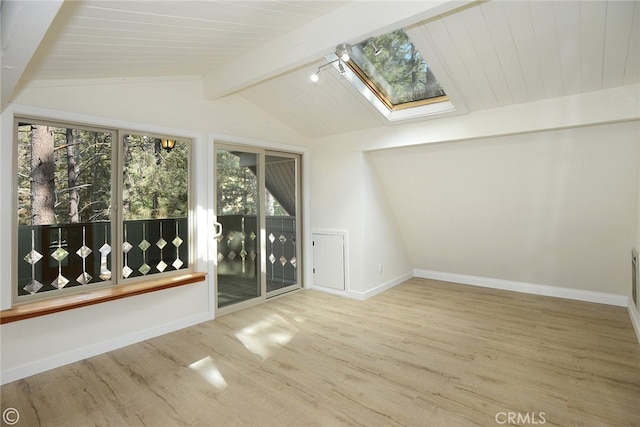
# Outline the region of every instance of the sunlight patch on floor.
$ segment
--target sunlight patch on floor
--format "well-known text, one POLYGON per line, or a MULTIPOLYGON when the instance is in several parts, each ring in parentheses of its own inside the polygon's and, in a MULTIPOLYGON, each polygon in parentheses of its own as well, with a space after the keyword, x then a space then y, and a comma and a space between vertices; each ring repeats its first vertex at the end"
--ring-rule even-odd
POLYGON ((244 328, 235 334, 247 349, 260 358, 264 360, 269 357, 280 348, 285 346, 293 337, 297 333, 298 329, 280 315, 272 314, 266 318, 256 322, 244 328))
POLYGON ((221 391, 226 389, 228 385, 223 376, 219 370, 215 365, 210 355, 189 365, 189 369, 190 368, 197 372, 212 385, 221 391))

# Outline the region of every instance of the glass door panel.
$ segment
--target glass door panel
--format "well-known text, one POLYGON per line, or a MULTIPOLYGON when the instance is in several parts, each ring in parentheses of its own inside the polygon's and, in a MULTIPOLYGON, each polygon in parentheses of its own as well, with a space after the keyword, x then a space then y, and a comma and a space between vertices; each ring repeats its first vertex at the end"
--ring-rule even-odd
POLYGON ((293 157, 279 154, 266 154, 265 159, 265 218, 267 239, 266 244, 266 287, 268 297, 299 286, 298 265, 298 254, 297 187, 298 170, 297 157, 293 157))
POLYGON ((222 226, 222 234, 218 237, 217 248, 217 281, 218 309, 262 296, 261 284, 260 249, 259 172, 259 154, 237 150, 216 149, 216 208, 217 220, 222 226))

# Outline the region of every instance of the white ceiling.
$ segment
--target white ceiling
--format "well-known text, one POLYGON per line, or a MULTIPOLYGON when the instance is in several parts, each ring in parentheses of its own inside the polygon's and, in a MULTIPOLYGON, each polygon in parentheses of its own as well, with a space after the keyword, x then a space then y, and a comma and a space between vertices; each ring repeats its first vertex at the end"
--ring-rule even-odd
POLYGON ((65 2, 27 71, 25 77, 31 79, 92 78, 131 76, 196 75, 205 73, 251 50, 258 49, 268 41, 303 25, 344 4, 340 2, 310 1, 277 2, 267 1, 137 1, 74 0, 65 2))
MULTIPOLYGON (((632 84, 640 82, 640 1, 493 1, 454 3, 460 9, 425 19, 423 14, 402 22, 460 112, 473 111, 632 84)), ((22 80, 148 76, 203 75, 239 63, 238 58, 255 56, 257 69, 269 57, 286 54, 290 46, 276 50, 287 35, 308 34, 329 40, 343 28, 337 19, 355 6, 367 11, 369 22, 385 18, 385 2, 270 1, 93 1, 66 1, 22 76, 22 80), (325 25, 328 16, 335 20, 337 26, 325 25)), ((290 69, 281 69, 270 63, 273 72, 257 84, 249 80, 239 93, 308 138, 312 138, 384 125, 385 121, 333 70, 323 71, 320 82, 312 84, 308 77, 324 59, 319 55, 313 60, 293 61, 290 69)), ((369 36, 396 29, 380 26, 377 30, 367 29, 369 36)), ((361 40, 343 40, 352 44, 361 40)))

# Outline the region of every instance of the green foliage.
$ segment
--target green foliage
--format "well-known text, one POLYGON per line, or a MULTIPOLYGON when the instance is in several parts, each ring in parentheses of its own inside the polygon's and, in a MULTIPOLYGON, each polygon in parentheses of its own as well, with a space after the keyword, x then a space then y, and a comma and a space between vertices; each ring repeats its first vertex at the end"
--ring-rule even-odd
POLYGON ((217 150, 216 174, 217 186, 217 211, 218 215, 256 215, 258 203, 258 182, 255 173, 255 165, 257 161, 256 155, 247 153, 236 153, 224 150, 217 150))
POLYGON ((399 30, 369 39, 359 44, 354 47, 354 60, 356 64, 393 105, 444 95, 444 92, 429 69, 423 57, 403 30, 399 30))
MULTIPOLYGON (((234 152, 224 150, 217 150, 216 174, 217 190, 217 215, 256 215, 257 211, 259 192, 256 174, 256 165, 258 158, 254 153, 234 152)), ((280 202, 269 190, 270 185, 276 185, 270 182, 267 173, 266 182, 264 207, 266 216, 291 216, 280 202)), ((269 170, 270 164, 264 166, 269 170)))
POLYGON ((161 148, 159 139, 151 138, 140 135, 126 135, 124 144, 125 150, 125 165, 123 178, 124 186, 123 196, 125 220, 168 218, 186 217, 188 213, 188 163, 189 141, 177 140, 174 148, 169 152, 161 148))
MULTIPOLYGON (((54 212, 57 224, 70 223, 69 193, 71 189, 68 177, 68 158, 67 149, 70 145, 73 150, 76 163, 75 170, 77 177, 72 187, 78 191, 80 216, 78 222, 99 221, 109 220, 111 204, 111 156, 112 138, 110 132, 101 132, 78 129, 72 129, 72 141, 67 140, 67 128, 49 127, 54 141, 54 175, 55 197, 54 212)), ((31 166, 31 135, 34 126, 42 126, 29 123, 20 123, 18 131, 18 220, 20 225, 31 225, 33 216, 31 198, 32 175, 31 166)))
MULTIPOLYGON (((57 223, 109 221, 114 201, 112 193, 112 133, 74 128, 48 127, 54 138, 54 173, 55 199, 54 212, 57 223), (73 218, 70 197, 73 190, 77 191, 78 205, 77 221, 73 218), (76 173, 69 174, 70 164, 76 173)), ((123 194, 124 220, 186 217, 188 213, 188 173, 189 141, 178 140, 174 149, 168 152, 160 148, 159 140, 138 135, 126 135, 123 142, 125 164, 123 174, 124 183, 123 194)), ((31 168, 32 140, 31 135, 34 126, 44 126, 30 123, 20 123, 18 129, 18 219, 20 225, 31 225, 33 216, 31 198, 32 174, 31 168)))

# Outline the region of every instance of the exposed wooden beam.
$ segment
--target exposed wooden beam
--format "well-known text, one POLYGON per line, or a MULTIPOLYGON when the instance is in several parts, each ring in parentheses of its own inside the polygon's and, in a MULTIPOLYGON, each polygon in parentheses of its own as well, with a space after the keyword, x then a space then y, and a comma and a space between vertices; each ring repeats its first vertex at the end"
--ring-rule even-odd
POLYGON ((2 52, 0 70, 0 110, 3 111, 13 95, 15 89, 29 62, 33 56, 62 5, 65 0, 31 1, 5 0, 1 2, 1 33, 1 48, 2 52))
POLYGON ((450 12, 471 3, 476 3, 476 0, 423 0, 421 1, 356 1, 323 16, 298 29, 282 36, 239 57, 227 64, 211 71, 204 76, 204 98, 209 99, 217 99, 318 60, 335 50, 336 45, 343 43, 356 43, 368 37, 381 34, 450 12))

